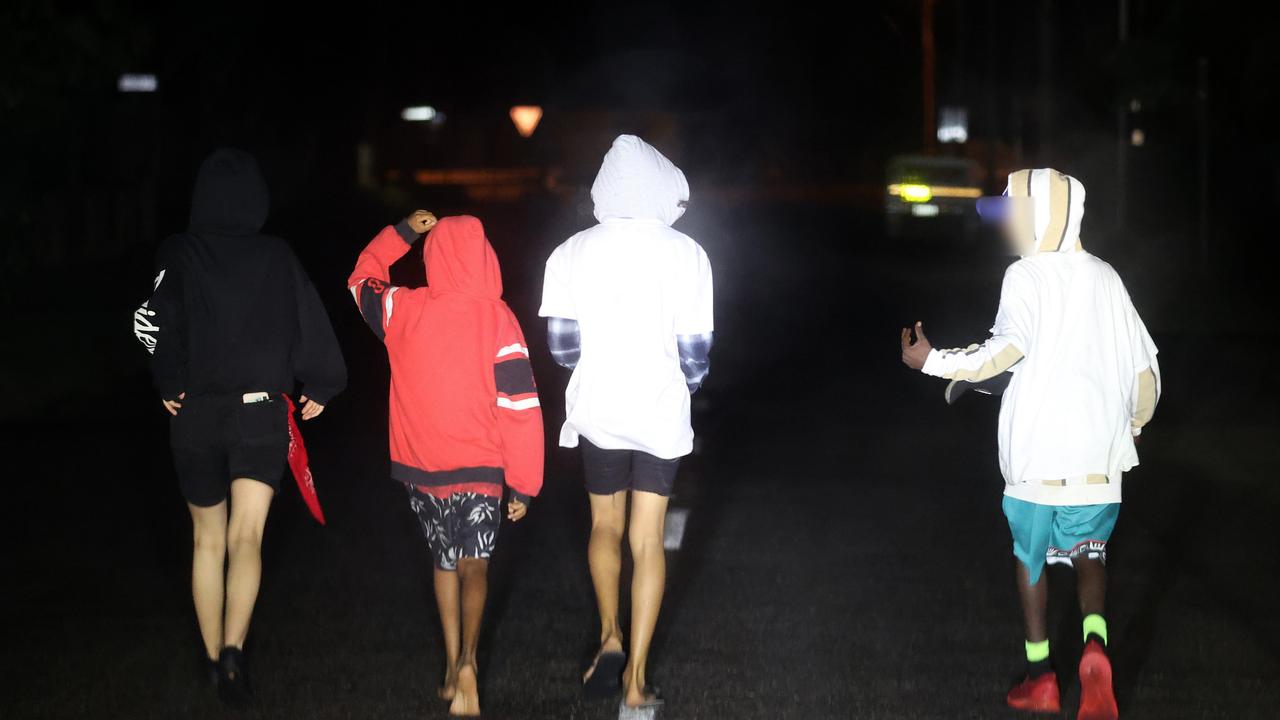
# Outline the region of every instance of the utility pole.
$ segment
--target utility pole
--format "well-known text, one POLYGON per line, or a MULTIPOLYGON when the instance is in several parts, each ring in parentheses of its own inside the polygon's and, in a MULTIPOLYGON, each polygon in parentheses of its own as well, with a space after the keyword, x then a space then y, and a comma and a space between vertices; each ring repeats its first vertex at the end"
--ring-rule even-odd
MULTIPOLYGON (((1128 127, 1128 112, 1129 102, 1127 98, 1117 96, 1115 100, 1116 106, 1116 157, 1115 222, 1117 230, 1122 230, 1126 222, 1127 186, 1127 167, 1130 139, 1126 131, 1128 127)), ((1118 45, 1122 51, 1128 40, 1129 30, 1128 0, 1118 0, 1118 45)))
POLYGON ((1209 61, 1207 57, 1199 57, 1197 67, 1197 120, 1199 141, 1198 174, 1198 195, 1199 213, 1198 234, 1201 268, 1208 270, 1211 255, 1210 247, 1211 227, 1210 223, 1209 180, 1210 148, 1209 91, 1209 61))
POLYGON ((934 20, 935 0, 922 0, 921 42, 922 52, 922 78, 923 148, 926 155, 936 154, 937 132, 937 115, 935 103, 936 93, 936 51, 934 37, 934 20))
POLYGON ((985 179, 988 189, 998 186, 999 182, 996 167, 998 139, 1005 137, 1003 124, 999 122, 999 115, 997 107, 995 90, 997 65, 995 48, 1000 47, 997 25, 996 0, 986 0, 985 6, 984 23, 986 27, 986 38, 984 97, 985 133, 987 137, 985 159, 985 179))
POLYGON ((1039 59, 1038 108, 1038 141, 1037 153, 1041 165, 1061 166, 1052 155, 1053 119, 1053 86, 1052 82, 1053 72, 1052 62, 1053 52, 1053 30, 1051 0, 1041 0, 1039 7, 1039 59))

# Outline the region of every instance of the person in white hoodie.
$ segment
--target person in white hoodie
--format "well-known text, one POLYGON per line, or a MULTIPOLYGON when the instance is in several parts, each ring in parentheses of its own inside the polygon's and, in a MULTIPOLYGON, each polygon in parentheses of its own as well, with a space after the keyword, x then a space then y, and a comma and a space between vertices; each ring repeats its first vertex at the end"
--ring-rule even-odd
POLYGON ((1007 372, 1012 375, 1002 396, 998 437, 1000 464, 1005 481, 1003 508, 1012 534, 1026 633, 1027 678, 1011 690, 1006 700, 1012 708, 1059 713, 1059 688, 1048 657, 1046 562, 1061 562, 1075 567, 1085 646, 1080 662, 1081 696, 1078 720, 1114 719, 1118 713, 1112 687, 1104 614, 1106 545, 1119 514, 1122 475, 1138 464, 1136 440, 1154 412, 1161 386, 1156 348, 1115 269, 1083 249, 1079 235, 1086 193, 1080 181, 1049 168, 1011 173, 1005 196, 978 201, 984 219, 995 219, 1021 259, 1007 268, 991 337, 964 349, 932 349, 920 323, 901 332, 903 363, 928 375, 978 384, 1007 372))
POLYGON ((682 215, 690 195, 685 175, 660 152, 636 136, 621 135, 606 154, 591 191, 598 224, 566 240, 548 258, 540 315, 548 318, 549 346, 557 363, 573 370, 566 391, 567 418, 559 437, 561 447, 581 447, 592 516, 589 561, 601 622, 600 649, 582 681, 588 695, 610 694, 623 686, 623 713, 655 707, 661 702, 646 682, 646 661, 663 594, 665 578, 663 535, 665 515, 680 458, 693 450, 689 400, 707 375, 713 328, 712 272, 706 253, 695 241, 670 226, 682 215), (618 617, 622 533, 627 526, 627 496, 631 497, 629 543, 634 563, 630 655, 626 655, 618 617))

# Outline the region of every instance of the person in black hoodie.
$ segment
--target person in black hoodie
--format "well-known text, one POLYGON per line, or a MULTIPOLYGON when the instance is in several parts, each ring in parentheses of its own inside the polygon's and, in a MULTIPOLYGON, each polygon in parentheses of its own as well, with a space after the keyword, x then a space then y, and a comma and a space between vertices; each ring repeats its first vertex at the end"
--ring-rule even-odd
POLYGON ((180 489, 189 506, 194 530, 192 585, 196 613, 210 669, 226 699, 247 700, 249 687, 241 653, 261 579, 261 540, 272 497, 279 488, 290 446, 288 393, 299 391, 303 420, 314 419, 346 384, 345 364, 328 317, 316 290, 286 241, 259 232, 268 214, 269 194, 254 157, 240 150, 218 149, 203 162, 195 185, 188 231, 168 238, 159 249, 153 296, 135 313, 135 335, 152 354, 152 372, 164 407, 171 415, 170 442, 180 489))

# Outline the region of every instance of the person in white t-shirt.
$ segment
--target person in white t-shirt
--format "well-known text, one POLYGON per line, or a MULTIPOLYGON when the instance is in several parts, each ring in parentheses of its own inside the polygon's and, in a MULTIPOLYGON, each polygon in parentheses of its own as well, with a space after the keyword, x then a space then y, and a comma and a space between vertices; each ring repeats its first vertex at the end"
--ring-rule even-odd
POLYGON ((1060 702, 1057 680, 1050 663, 1046 616, 1047 584, 1042 571, 1047 561, 1075 567, 1085 646, 1079 669, 1082 688, 1078 719, 1110 720, 1118 716, 1106 650, 1108 639, 1104 615, 1106 546, 1119 514, 1122 474, 1138 464, 1136 440, 1154 412, 1161 386, 1157 350, 1115 269, 1084 250, 1079 235, 1086 193, 1079 180, 1048 168, 1011 173, 1004 197, 980 200, 982 218, 996 220, 1021 259, 1007 269, 991 338, 963 349, 932 349, 920 323, 902 331, 903 362, 926 374, 979 385, 1004 373, 1012 373, 1002 397, 998 432, 1000 464, 1005 481, 1003 508, 1012 534, 1026 632, 1027 678, 1008 693, 1007 703, 1016 709, 1058 713, 1060 702))
POLYGON ((566 390, 567 417, 560 434, 561 447, 581 447, 592 515, 589 561, 601 622, 600 649, 582 681, 588 695, 612 694, 622 683, 624 711, 653 707, 661 702, 645 681, 645 665, 662 598, 665 574, 663 524, 679 461, 693 449, 689 399, 707 375, 713 328, 712 271, 705 252, 695 241, 670 226, 684 213, 690 191, 683 173, 658 151, 636 136, 621 135, 606 154, 591 191, 597 225, 567 239, 548 258, 540 315, 548 318, 549 345, 557 363, 573 371, 566 390), (630 656, 625 653, 618 617, 622 532, 627 525, 627 499, 631 499, 629 542, 634 562, 630 656))

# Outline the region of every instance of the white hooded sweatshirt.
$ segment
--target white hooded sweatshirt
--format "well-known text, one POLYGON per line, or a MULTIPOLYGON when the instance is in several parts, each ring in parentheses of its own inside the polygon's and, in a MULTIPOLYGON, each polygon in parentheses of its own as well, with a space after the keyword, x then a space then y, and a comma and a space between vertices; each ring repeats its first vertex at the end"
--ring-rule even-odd
POLYGON ((1076 179, 1048 168, 1012 173, 1006 194, 1014 198, 1030 196, 1029 211, 1013 221, 1026 223, 1023 257, 1007 269, 992 335, 985 343, 955 350, 932 350, 922 371, 931 375, 976 382, 1009 369, 1014 375, 1002 398, 998 435, 1000 463, 1009 496, 1046 505, 1081 505, 1120 502, 1122 473, 1139 464, 1134 438, 1152 415, 1161 389, 1157 350, 1117 273, 1109 264, 1083 250, 1078 234, 1084 209, 1084 188, 1076 179))
POLYGON ((669 460, 692 451, 689 390, 680 362, 676 336, 711 334, 713 330, 713 296, 711 267, 703 249, 689 237, 670 227, 683 213, 690 191, 683 173, 654 148, 635 136, 620 135, 605 156, 591 191, 597 225, 566 240, 548 258, 540 316, 578 321, 582 351, 566 390, 567 418, 559 437, 562 447, 577 447, 580 434, 600 448, 639 450, 669 460))

